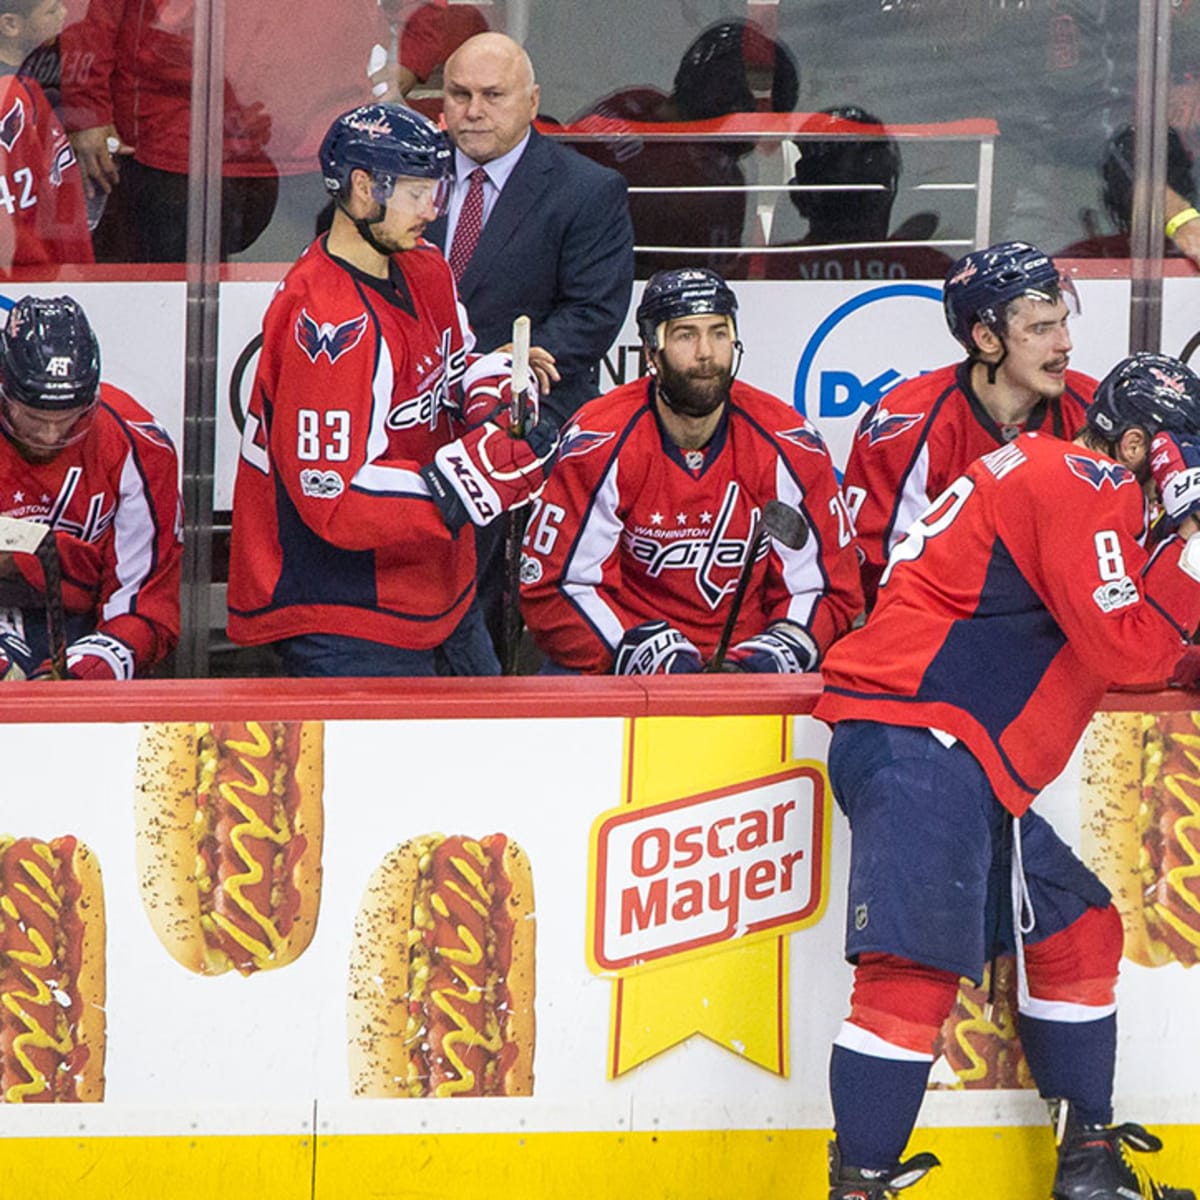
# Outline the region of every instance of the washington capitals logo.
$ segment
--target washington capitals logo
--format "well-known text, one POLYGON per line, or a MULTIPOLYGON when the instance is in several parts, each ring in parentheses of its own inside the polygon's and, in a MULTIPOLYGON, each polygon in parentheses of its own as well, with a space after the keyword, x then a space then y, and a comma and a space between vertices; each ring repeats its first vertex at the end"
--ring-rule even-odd
POLYGON ((52 186, 57 187, 61 186, 64 176, 64 172, 74 164, 76 160, 72 149, 69 143, 65 142, 55 151, 49 174, 49 178, 52 186))
POLYGON ((342 355, 356 346, 365 332, 368 322, 368 316, 365 312, 356 317, 336 326, 331 323, 316 323, 303 308, 295 324, 295 337, 298 344, 315 365, 320 354, 324 353, 331 365, 342 355))
POLYGON ((858 438, 866 437, 869 445, 873 446, 880 442, 886 441, 903 434, 923 419, 924 414, 893 414, 880 404, 865 416, 858 433, 858 438))
POLYGON ((22 100, 17 98, 10 109, 0 120, 0 143, 6 151, 11 152, 25 127, 25 108, 22 100))
POLYGON ((155 421, 137 422, 130 421, 129 426, 141 436, 153 444, 162 448, 173 450, 174 446, 169 435, 163 427, 155 421))
POLYGON ((823 440, 816 430, 802 425, 793 429, 779 432, 779 437, 809 452, 820 454, 825 452, 825 445, 823 440))
POLYGON ((1150 367, 1149 372, 1162 386, 1179 395, 1183 395, 1187 389, 1184 379, 1180 376, 1171 374, 1157 367, 1150 367))
POLYGON ((975 262, 969 262, 949 280, 949 284, 954 285, 964 283, 970 280, 977 272, 978 268, 975 262))
POLYGON ((582 457, 612 440, 615 435, 613 432, 602 432, 583 430, 576 425, 567 431, 562 441, 558 457, 560 461, 570 457, 582 457))
POLYGON ((1115 489, 1128 483, 1136 483, 1135 478, 1132 473, 1120 464, 1113 462, 1099 462, 1087 456, 1068 454, 1064 458, 1071 472, 1092 486, 1099 492, 1107 482, 1115 489))
POLYGON ((392 131, 389 125, 383 118, 367 118, 358 117, 349 119, 346 123, 347 127, 362 133, 373 139, 386 136, 392 131))

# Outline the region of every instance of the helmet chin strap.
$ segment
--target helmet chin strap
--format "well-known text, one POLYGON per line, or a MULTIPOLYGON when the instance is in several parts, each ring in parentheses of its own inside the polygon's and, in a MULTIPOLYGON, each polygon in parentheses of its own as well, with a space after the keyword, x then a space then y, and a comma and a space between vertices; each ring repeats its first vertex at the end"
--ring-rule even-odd
POLYGON ((339 197, 338 206, 350 220, 361 237, 375 252, 386 258, 390 258, 393 252, 391 248, 384 246, 375 236, 372 231, 372 226, 379 224, 383 221, 386 215, 386 207, 376 200, 377 209, 375 214, 368 218, 352 216, 343 199, 339 197))

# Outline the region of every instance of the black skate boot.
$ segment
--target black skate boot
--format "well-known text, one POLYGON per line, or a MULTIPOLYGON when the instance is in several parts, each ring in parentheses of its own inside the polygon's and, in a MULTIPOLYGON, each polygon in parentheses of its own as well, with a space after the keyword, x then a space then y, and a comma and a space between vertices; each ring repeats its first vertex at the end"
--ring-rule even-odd
POLYGON ((1088 1126, 1075 1121, 1067 1102, 1060 1102, 1056 1120, 1058 1147, 1058 1162, 1053 1191, 1053 1200, 1197 1200, 1194 1191, 1155 1183, 1144 1170, 1132 1163, 1128 1150, 1144 1153, 1160 1151, 1162 1141, 1138 1124, 1128 1123, 1117 1126, 1088 1126))
POLYGON ((829 1200, 891 1200, 899 1190, 907 1188, 918 1181, 940 1163, 932 1153, 921 1153, 889 1170, 878 1171, 843 1166, 836 1142, 829 1142, 830 1185, 829 1200))

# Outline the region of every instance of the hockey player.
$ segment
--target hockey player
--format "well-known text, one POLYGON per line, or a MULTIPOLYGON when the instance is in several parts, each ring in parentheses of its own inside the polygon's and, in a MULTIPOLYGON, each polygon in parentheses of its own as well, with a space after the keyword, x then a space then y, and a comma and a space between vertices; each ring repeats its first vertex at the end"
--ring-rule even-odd
POLYGON ((1073 287, 1044 253, 1025 243, 1007 242, 965 255, 949 269, 944 287, 944 309, 949 330, 968 352, 965 360, 910 380, 886 394, 864 414, 853 443, 842 485, 864 556, 863 581, 868 609, 873 605, 879 578, 890 551, 915 517, 979 456, 1015 438, 1020 432, 1036 430, 1069 440, 1079 430, 1096 381, 1068 369, 1071 341, 1066 321, 1079 308, 1073 287))
POLYGON ((1111 1125, 1116 1036, 1115 989, 1123 928, 1106 889, 1030 807, 1040 789, 1061 771, 1109 685, 1149 683, 1169 676, 1200 616, 1200 379, 1175 359, 1144 353, 1123 361, 1099 384, 1083 430, 1071 443, 1029 433, 977 460, 914 522, 891 555, 870 620, 833 649, 822 666, 826 688, 814 712, 834 727, 828 762, 833 791, 852 828, 846 955, 856 965, 850 1013, 833 1046, 830 1075, 837 1140, 831 1145, 830 1200, 881 1200, 914 1183, 937 1163, 931 1154, 899 1162, 920 1108, 939 1027, 952 1009, 960 975, 980 982, 987 957, 1016 949, 1019 967, 1019 1035, 1042 1096, 1055 1103, 1059 1138, 1054 1200, 1195 1200, 1193 1191, 1152 1186, 1131 1168, 1127 1154, 1159 1148, 1159 1141, 1136 1124, 1111 1125), (1142 491, 1162 499, 1173 532, 1150 555, 1144 548, 1149 509, 1142 491))
POLYGON ((698 672, 711 657, 725 622, 758 513, 773 499, 802 510, 811 531, 805 546, 795 551, 768 539, 753 570, 726 662, 729 668, 755 672, 812 672, 830 643, 847 629, 862 607, 852 532, 825 446, 817 432, 780 400, 734 378, 742 350, 736 334, 736 296, 718 274, 702 269, 660 271, 648 281, 636 315, 650 373, 583 406, 564 435, 559 464, 528 522, 522 566, 522 604, 528 627, 553 664, 570 671, 625 674, 698 672))
MULTIPOLYGON (((47 525, 54 530, 61 563, 68 638, 67 674, 75 679, 124 680, 144 673, 171 651, 179 636, 182 525, 176 453, 167 433, 127 393, 101 381, 98 342, 81 307, 70 297, 47 299, 25 297, 13 306, 0 340, 0 511, 5 516, 47 525)), ((10 678, 48 674, 44 579, 38 561, 25 556, 0 556, 0 675, 10 678)))
POLYGON ((511 359, 496 353, 467 366, 473 340, 446 261, 421 235, 445 200, 451 151, 444 135, 422 116, 398 104, 380 103, 353 110, 334 121, 319 152, 323 174, 337 206, 329 232, 311 245, 289 272, 265 315, 263 347, 246 419, 235 487, 229 587, 229 636, 246 645, 276 642, 287 673, 299 675, 494 675, 499 667, 475 602, 473 523, 481 525, 526 500, 542 483, 555 441, 547 426, 535 426, 527 440, 509 437, 505 428, 511 359), (460 394, 471 422, 460 421, 460 394))
POLYGON ((94 256, 87 221, 82 175, 66 133, 39 84, 18 71, 30 52, 59 35, 67 12, 63 0, 0 0, 0 272, 15 267, 94 262, 94 256))

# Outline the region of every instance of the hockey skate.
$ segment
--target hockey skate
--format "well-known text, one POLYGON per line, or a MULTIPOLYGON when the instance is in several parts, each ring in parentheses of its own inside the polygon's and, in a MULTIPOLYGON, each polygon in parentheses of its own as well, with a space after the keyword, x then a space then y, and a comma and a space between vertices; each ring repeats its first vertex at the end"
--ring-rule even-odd
POLYGON ((1118 1126, 1089 1126, 1075 1122, 1066 1102, 1062 1102, 1055 1121, 1058 1134, 1058 1160, 1052 1196, 1054 1200, 1196 1200, 1195 1191, 1155 1183, 1143 1169, 1131 1161, 1129 1150, 1141 1153, 1158 1152, 1162 1147, 1162 1141, 1138 1124, 1128 1122, 1118 1126))
POLYGON ((830 1183, 829 1200, 890 1200, 900 1191, 917 1182, 932 1169, 940 1165, 940 1161, 932 1153, 920 1153, 891 1169, 878 1171, 843 1166, 836 1142, 830 1141, 829 1146, 830 1183))

